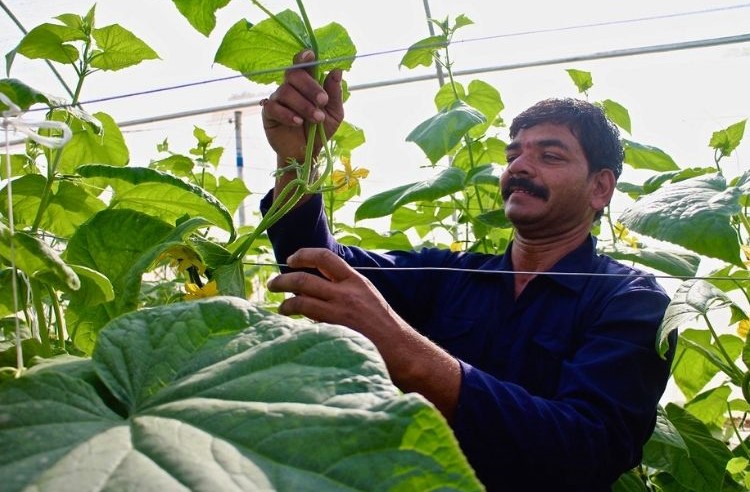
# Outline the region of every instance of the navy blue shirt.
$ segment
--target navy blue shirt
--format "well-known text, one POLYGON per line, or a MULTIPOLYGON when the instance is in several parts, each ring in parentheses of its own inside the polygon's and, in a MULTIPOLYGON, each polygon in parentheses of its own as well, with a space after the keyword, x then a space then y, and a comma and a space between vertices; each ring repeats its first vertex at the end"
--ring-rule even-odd
MULTIPOLYGON (((462 370, 460 395, 452 426, 465 455, 488 490, 519 491, 605 491, 624 472, 640 463, 642 448, 654 428, 656 408, 668 380, 671 354, 664 361, 655 350, 655 336, 670 299, 653 278, 597 253, 593 237, 559 261, 549 272, 609 275, 538 275, 530 281, 516 300, 513 275, 492 273, 512 270, 511 256, 458 253, 437 249, 381 254, 338 244, 329 232, 319 194, 288 214, 268 231, 279 263, 301 247, 322 247, 331 249, 352 266, 409 267, 417 270, 361 270, 405 321, 458 359, 462 370)), ((260 206, 265 211, 271 202, 268 194, 260 206)))

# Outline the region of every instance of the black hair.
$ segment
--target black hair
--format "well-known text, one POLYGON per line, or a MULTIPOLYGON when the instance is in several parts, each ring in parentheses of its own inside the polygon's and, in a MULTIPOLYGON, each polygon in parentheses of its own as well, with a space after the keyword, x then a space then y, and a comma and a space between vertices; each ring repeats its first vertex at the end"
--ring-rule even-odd
POLYGON ((564 125, 569 128, 580 144, 588 161, 589 169, 589 175, 603 169, 610 169, 618 180, 622 170, 624 152, 620 139, 620 133, 618 129, 606 116, 603 110, 598 106, 583 100, 570 98, 554 99, 540 101, 524 111, 514 118, 510 127, 510 136, 513 140, 520 130, 527 129, 540 124, 548 123, 564 125))

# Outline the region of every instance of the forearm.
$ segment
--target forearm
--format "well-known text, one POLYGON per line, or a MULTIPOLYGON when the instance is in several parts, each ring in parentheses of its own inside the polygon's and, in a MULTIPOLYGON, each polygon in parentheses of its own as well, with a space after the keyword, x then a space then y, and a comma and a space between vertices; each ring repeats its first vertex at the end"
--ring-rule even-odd
POLYGON ((394 320, 391 329, 385 330, 376 325, 372 331, 364 334, 374 342, 385 362, 393 381, 402 391, 419 393, 432 402, 450 423, 453 419, 459 396, 461 384, 461 370, 459 362, 452 356, 411 327, 393 312, 389 313, 394 320))

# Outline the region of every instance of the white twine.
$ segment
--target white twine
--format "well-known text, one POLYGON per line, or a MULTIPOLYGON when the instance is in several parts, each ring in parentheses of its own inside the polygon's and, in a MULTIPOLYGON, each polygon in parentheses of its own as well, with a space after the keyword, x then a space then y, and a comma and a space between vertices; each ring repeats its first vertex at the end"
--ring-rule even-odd
POLYGON ((61 122, 47 120, 27 122, 22 120, 24 111, 0 91, 0 101, 9 108, 0 112, 2 119, 0 123, 5 135, 5 152, 6 184, 8 200, 9 244, 11 268, 11 278, 15 327, 15 333, 17 364, 18 375, 23 369, 23 357, 20 322, 17 314, 20 310, 18 303, 18 284, 14 240, 15 229, 14 222, 11 160, 9 134, 11 130, 25 135, 37 143, 50 148, 58 149, 64 146, 72 137, 72 132, 68 126, 61 122), (40 130, 45 129, 62 131, 62 136, 44 136, 34 130, 40 130))

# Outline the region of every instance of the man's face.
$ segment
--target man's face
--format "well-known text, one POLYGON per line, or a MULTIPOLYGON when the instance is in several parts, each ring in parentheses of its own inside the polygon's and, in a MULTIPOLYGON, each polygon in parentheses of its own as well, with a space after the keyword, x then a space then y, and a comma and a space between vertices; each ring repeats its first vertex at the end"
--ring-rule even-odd
POLYGON ((610 198, 602 202, 601 191, 596 188, 600 184, 594 175, 589 178, 589 166, 583 150, 578 140, 566 126, 546 123, 520 130, 506 150, 508 165, 501 178, 502 193, 505 203, 505 214, 513 222, 519 233, 527 237, 537 237, 554 236, 579 227, 590 227, 596 210, 604 207, 610 198))

